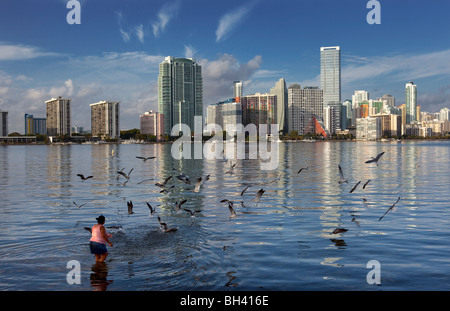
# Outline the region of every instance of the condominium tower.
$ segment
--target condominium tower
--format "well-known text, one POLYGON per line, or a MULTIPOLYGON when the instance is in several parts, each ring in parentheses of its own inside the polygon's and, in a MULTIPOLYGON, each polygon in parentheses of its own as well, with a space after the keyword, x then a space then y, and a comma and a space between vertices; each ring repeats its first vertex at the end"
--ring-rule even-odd
POLYGON ((234 81, 233 86, 233 96, 234 98, 243 96, 243 82, 241 81, 234 81))
POLYGON ((418 121, 417 116, 417 86, 411 81, 405 85, 405 93, 406 115, 406 124, 410 124, 415 121, 418 121))
POLYGON ((158 112, 164 115, 164 134, 171 135, 172 128, 178 124, 185 124, 189 126, 193 132, 194 128, 194 117, 199 116, 203 117, 203 86, 201 68, 194 58, 177 58, 169 56, 159 65, 158 88, 158 112))
POLYGON ((115 101, 99 101, 101 102, 94 103, 90 105, 91 109, 91 131, 93 137, 101 137, 118 138, 120 137, 119 118, 119 102, 115 101))
POLYGON ((71 103, 71 99, 60 97, 56 98, 53 98, 47 101, 45 101, 46 105, 46 121, 47 134, 48 136, 65 135, 71 135, 71 109, 70 105, 71 103))
POLYGON ((311 134, 315 134, 316 130, 315 128, 317 119, 320 120, 323 118, 323 91, 317 87, 304 87, 303 90, 299 84, 294 84, 289 86, 288 91, 288 132, 295 131, 300 135, 311 134))
POLYGON ((328 107, 333 107, 327 110, 332 120, 333 128, 328 129, 332 134, 336 129, 340 128, 340 113, 341 91, 341 76, 340 53, 340 46, 334 46, 332 47, 321 47, 320 50, 321 76, 321 88, 323 91, 323 105, 324 109, 328 107))

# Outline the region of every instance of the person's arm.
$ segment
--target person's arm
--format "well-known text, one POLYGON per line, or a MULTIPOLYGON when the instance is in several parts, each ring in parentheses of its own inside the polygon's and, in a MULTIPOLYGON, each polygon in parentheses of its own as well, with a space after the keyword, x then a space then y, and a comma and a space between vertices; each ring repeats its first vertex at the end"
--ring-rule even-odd
POLYGON ((108 244, 108 245, 113 246, 113 244, 109 241, 108 237, 110 237, 112 236, 106 233, 106 228, 105 230, 104 226, 100 226, 102 227, 100 229, 103 237, 108 244))

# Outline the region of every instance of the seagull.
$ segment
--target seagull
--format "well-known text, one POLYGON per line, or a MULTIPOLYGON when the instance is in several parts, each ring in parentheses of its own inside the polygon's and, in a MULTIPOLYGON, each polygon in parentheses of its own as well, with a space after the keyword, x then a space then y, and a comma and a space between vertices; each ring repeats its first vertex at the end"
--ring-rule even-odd
POLYGON ((161 220, 159 216, 158 217, 158 221, 160 225, 160 228, 165 232, 174 232, 178 230, 175 228, 169 228, 165 222, 161 222, 161 220))
POLYGON ((88 227, 84 227, 84 229, 92 233, 92 229, 88 227))
POLYGON ((376 156, 376 157, 371 159, 371 160, 366 161, 365 163, 371 163, 375 162, 377 165, 378 167, 378 162, 381 157, 385 152, 381 152, 381 153, 376 156))
POLYGON ((175 203, 177 212, 180 211, 181 207, 187 200, 186 199, 180 202, 177 202, 175 203))
POLYGON ((339 184, 344 183, 344 182, 348 184, 348 182, 344 177, 341 166, 339 165, 338 164, 339 170, 339 171, 341 179, 339 180, 339 184))
POLYGON ((156 212, 156 208, 153 208, 147 201, 146 203, 150 210, 151 215, 152 215, 156 212))
POLYGON ((244 207, 244 202, 242 201, 232 201, 227 199, 223 199, 219 202, 231 202, 233 206, 234 203, 241 203, 241 206, 244 207))
POLYGON ((133 209, 133 204, 131 200, 129 201, 127 201, 128 213, 129 214, 134 214, 133 209))
POLYGON ((230 213, 230 217, 232 217, 232 218, 237 216, 237 215, 234 209, 233 208, 233 203, 232 201, 228 201, 228 206, 230 213))
POLYGON ((347 229, 341 228, 337 228, 331 233, 329 234, 334 234, 343 233, 349 230, 347 229))
POLYGON ((199 213, 201 211, 197 210, 193 210, 195 211, 188 209, 183 209, 186 211, 190 213, 191 217, 195 217, 195 213, 199 213))
POLYGON ((243 196, 244 192, 249 188, 252 186, 250 185, 249 185, 245 187, 242 191, 240 195, 243 196))
POLYGON ((297 173, 299 174, 302 170, 306 170, 309 168, 307 167, 303 167, 305 168, 300 168, 300 169, 297 173))
POLYGON ((165 182, 159 183, 160 182, 155 183, 155 185, 161 188, 165 188, 165 187, 167 183, 172 177, 173 176, 171 176, 167 177, 164 181, 165 182))
POLYGON ((363 189, 365 189, 365 188, 371 180, 370 179, 368 180, 367 181, 363 186, 363 189))
POLYGON ((92 176, 88 176, 86 177, 82 174, 77 174, 77 176, 79 176, 83 181, 89 179, 94 177, 92 176))
POLYGON ((259 202, 259 201, 261 197, 265 191, 266 190, 261 189, 257 192, 256 197, 251 201, 254 201, 259 202))
POLYGON ((379 221, 389 212, 392 210, 393 210, 394 206, 399 202, 400 198, 399 196, 397 200, 387 211, 386 211, 384 215, 379 218, 379 221))
POLYGON ((350 193, 354 192, 359 184, 362 182, 360 181, 356 184, 355 185, 350 191, 350 193))
POLYGON ((77 206, 79 208, 80 208, 85 205, 87 204, 87 202, 80 205, 79 205, 75 202, 73 200, 73 204, 77 206))
POLYGON ((186 184, 190 184, 191 183, 189 177, 183 173, 175 177, 179 178, 178 179, 186 184))
POLYGON ((229 170, 226 172, 224 173, 227 174, 229 173, 230 175, 234 174, 234 171, 233 171, 236 165, 236 163, 232 165, 231 165, 229 170))
POLYGON ((123 176, 128 180, 130 179, 130 175, 134 168, 132 168, 127 175, 125 172, 124 174, 123 169, 121 171, 117 171, 117 173, 123 176))
POLYGON ((143 182, 149 181, 154 179, 152 178, 148 178, 150 179, 145 179, 137 183, 138 184, 145 183, 143 182))
POLYGON ((196 193, 198 193, 200 190, 202 179, 202 177, 199 177, 197 180, 195 188, 193 191, 196 193))
POLYGON ((136 156, 136 158, 141 159, 145 162, 149 159, 153 159, 157 157, 156 156, 144 157, 140 156, 136 156))

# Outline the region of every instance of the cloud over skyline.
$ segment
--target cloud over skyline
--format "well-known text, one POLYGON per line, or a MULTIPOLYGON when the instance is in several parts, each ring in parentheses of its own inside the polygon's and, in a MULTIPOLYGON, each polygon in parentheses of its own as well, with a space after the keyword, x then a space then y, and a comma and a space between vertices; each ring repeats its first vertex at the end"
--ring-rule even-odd
POLYGON ((216 32, 216 42, 220 42, 228 38, 229 34, 239 25, 248 14, 254 6, 256 2, 252 2, 239 7, 234 10, 227 13, 220 18, 218 26, 216 32))

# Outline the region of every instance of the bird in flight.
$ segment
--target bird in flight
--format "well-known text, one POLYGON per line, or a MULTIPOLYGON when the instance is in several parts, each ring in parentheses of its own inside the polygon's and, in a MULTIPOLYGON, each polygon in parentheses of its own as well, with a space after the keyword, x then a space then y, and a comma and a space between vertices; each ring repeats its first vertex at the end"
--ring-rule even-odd
POLYGON ((125 172, 124 174, 123 169, 121 171, 117 171, 117 173, 123 176, 128 180, 130 179, 130 175, 134 168, 132 168, 127 175, 125 172))
POLYGON ((384 215, 379 218, 379 221, 384 218, 385 215, 389 212, 394 209, 395 205, 399 202, 400 198, 399 196, 397 200, 387 211, 386 211, 384 215))
POLYGON ((348 229, 342 228, 337 228, 330 234, 336 234, 343 233, 348 231, 348 229))
POLYGON ((247 189, 251 187, 251 185, 247 185, 241 192, 240 195, 243 196, 243 194, 244 194, 246 190, 249 190, 247 189))
POLYGON ((182 205, 187 202, 186 198, 185 200, 183 200, 180 202, 175 202, 175 204, 177 212, 180 211, 182 205))
POLYGON ((234 174, 234 169, 236 165, 236 163, 231 165, 229 170, 223 174, 230 174, 230 175, 234 174))
POLYGON ((201 211, 197 210, 183 209, 187 212, 190 213, 191 217, 195 217, 195 214, 200 212, 201 211))
POLYGON ((378 162, 385 152, 382 152, 380 153, 375 157, 370 160, 369 160, 364 163, 371 163, 375 162, 377 165, 378 167, 378 162))
POLYGON ((202 182, 202 177, 199 177, 197 180, 195 187, 193 191, 196 193, 198 193, 200 190, 202 182))
POLYGON ((341 179, 339 180, 339 184, 344 183, 344 182, 348 184, 348 182, 344 177, 344 175, 342 169, 340 165, 338 165, 339 169, 339 171, 341 179))
POLYGON ((146 203, 149 208, 151 215, 152 215, 156 212, 156 208, 153 208, 147 201, 146 203))
POLYGON ((136 156, 136 158, 141 159, 145 162, 150 159, 152 159, 156 158, 156 156, 144 157, 140 156, 136 156))
POLYGON ((259 202, 261 198, 265 191, 266 190, 260 189, 257 193, 255 198, 251 201, 259 202))
POLYGON ((179 178, 178 179, 186 184, 190 184, 191 182, 188 176, 183 173, 175 177, 179 178))
POLYGON ((234 217, 238 216, 237 215, 234 209, 233 208, 233 201, 226 201, 228 202, 228 206, 230 213, 230 217, 234 218, 234 217))
POLYGON ((303 167, 305 168, 300 168, 297 173, 298 175, 302 170, 306 170, 309 168, 307 167, 303 167))
POLYGON ((133 209, 133 204, 131 200, 129 201, 127 201, 128 213, 129 214, 134 214, 133 209))
POLYGON ((80 205, 79 205, 75 202, 73 200, 73 204, 79 208, 80 208, 85 205, 87 204, 87 202, 80 205))
POLYGON ((350 191, 350 193, 353 193, 361 182, 360 180, 356 185, 355 183, 355 185, 350 191))
POLYGON ((77 174, 77 177, 78 175, 81 179, 81 180, 85 181, 83 180, 87 180, 94 177, 92 176, 88 176, 86 177, 82 174, 77 174))

